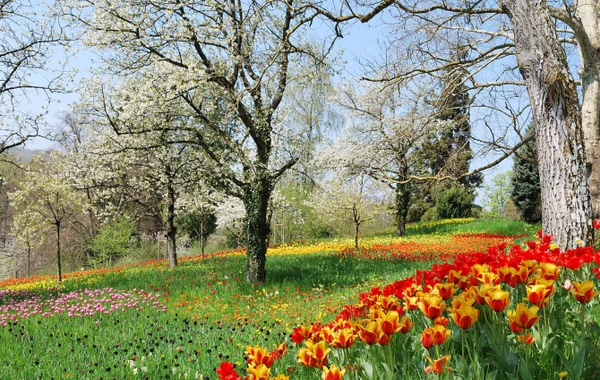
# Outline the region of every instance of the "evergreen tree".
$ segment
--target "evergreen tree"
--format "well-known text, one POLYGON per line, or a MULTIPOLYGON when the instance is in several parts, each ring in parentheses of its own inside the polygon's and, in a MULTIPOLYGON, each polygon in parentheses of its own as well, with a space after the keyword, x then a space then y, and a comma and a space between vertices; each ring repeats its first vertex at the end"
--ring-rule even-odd
POLYGON ((513 165, 513 175, 511 183, 512 187, 511 192, 511 198, 519 211, 522 219, 528 223, 536 223, 541 221, 541 192, 535 136, 533 123, 527 128, 527 136, 531 135, 535 138, 522 146, 517 150, 513 165))
MULTIPOLYGON (((464 74, 457 69, 467 57, 466 52, 458 50, 457 55, 457 68, 449 68, 441 92, 437 101, 437 107, 440 120, 450 122, 450 126, 432 136, 424 142, 422 152, 422 162, 431 174, 449 176, 458 179, 458 183, 466 189, 469 193, 474 194, 476 188, 480 186, 483 180, 483 176, 479 173, 468 176, 462 176, 468 172, 473 155, 470 145, 471 132, 470 115, 470 109, 471 99, 464 83, 464 74)), ((444 181, 431 184, 423 184, 421 199, 433 206, 438 195, 448 190, 457 183, 451 181, 444 181)))

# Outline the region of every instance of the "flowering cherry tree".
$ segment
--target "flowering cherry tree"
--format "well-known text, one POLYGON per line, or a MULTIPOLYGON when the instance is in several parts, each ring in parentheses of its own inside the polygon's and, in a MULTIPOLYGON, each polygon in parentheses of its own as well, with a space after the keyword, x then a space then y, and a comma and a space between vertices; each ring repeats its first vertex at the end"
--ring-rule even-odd
POLYGON ((271 159, 279 147, 273 144, 273 134, 278 119, 277 112, 282 102, 288 82, 293 79, 289 74, 290 62, 300 56, 321 58, 304 39, 317 13, 303 1, 268 1, 236 2, 208 1, 200 3, 179 1, 63 0, 57 2, 65 15, 83 35, 83 42, 101 53, 105 62, 104 71, 90 87, 90 96, 110 125, 119 133, 137 133, 146 129, 170 130, 174 128, 170 123, 142 125, 129 121, 140 120, 147 111, 156 116, 167 109, 194 123, 180 132, 172 143, 183 142, 200 147, 216 166, 209 178, 225 192, 242 199, 246 210, 247 254, 247 281, 254 283, 266 280, 265 264, 268 232, 267 210, 270 196, 277 179, 297 162, 298 157, 282 154, 277 162, 271 159), (111 89, 118 78, 125 75, 134 79, 120 88, 111 89))

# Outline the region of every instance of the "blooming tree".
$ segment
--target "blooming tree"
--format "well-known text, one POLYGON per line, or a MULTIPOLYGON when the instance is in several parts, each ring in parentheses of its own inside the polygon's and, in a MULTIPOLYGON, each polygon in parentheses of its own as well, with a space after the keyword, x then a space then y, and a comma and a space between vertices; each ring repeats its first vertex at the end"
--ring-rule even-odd
POLYGON ((361 225, 386 212, 386 203, 376 197, 377 192, 373 187, 368 188, 374 184, 369 182, 369 177, 365 174, 354 176, 350 176, 339 173, 321 184, 320 188, 314 192, 312 199, 306 203, 314 208, 321 215, 330 221, 341 220, 351 222, 353 226, 355 249, 359 248, 359 234, 361 225))
POLYGON ((207 1, 202 3, 175 1, 63 0, 57 2, 65 15, 83 34, 83 43, 101 52, 105 62, 103 73, 95 79, 107 79, 91 85, 91 99, 117 133, 139 133, 140 129, 172 130, 170 123, 142 125, 129 121, 140 120, 149 109, 154 116, 166 109, 177 109, 180 117, 194 121, 196 126, 184 129, 185 135, 178 134, 173 143, 184 142, 199 146, 217 167, 212 172, 213 183, 229 194, 242 199, 246 210, 247 254, 247 281, 254 283, 266 280, 265 263, 269 228, 267 218, 269 199, 277 179, 297 162, 298 157, 282 154, 285 160, 271 160, 279 146, 274 145, 273 135, 278 119, 277 111, 282 102, 288 82, 294 78, 289 75, 290 62, 301 56, 320 59, 322 54, 314 51, 304 38, 317 13, 303 1, 265 1, 237 2, 207 1), (134 80, 113 92, 110 78, 125 74, 134 80))
POLYGON ((26 172, 20 188, 9 195, 17 214, 24 213, 21 217, 17 216, 17 220, 24 218, 30 218, 27 229, 35 230, 38 235, 49 229, 53 229, 56 234, 56 250, 58 282, 62 281, 61 252, 61 232, 65 226, 71 222, 74 217, 82 213, 88 205, 84 195, 76 190, 67 180, 64 175, 64 166, 69 164, 61 160, 61 155, 55 152, 48 157, 48 162, 38 156, 33 162, 36 168, 32 167, 26 172))
POLYGON ((365 173, 393 189, 395 196, 395 216, 398 236, 404 235, 407 215, 411 202, 411 195, 414 190, 414 183, 430 179, 429 175, 419 167, 417 152, 424 138, 449 127, 450 123, 438 120, 422 104, 421 95, 401 86, 364 85, 359 90, 355 87, 348 87, 343 90, 339 100, 341 105, 349 111, 351 118, 344 137, 334 145, 319 159, 327 165, 339 166, 355 172, 365 173))

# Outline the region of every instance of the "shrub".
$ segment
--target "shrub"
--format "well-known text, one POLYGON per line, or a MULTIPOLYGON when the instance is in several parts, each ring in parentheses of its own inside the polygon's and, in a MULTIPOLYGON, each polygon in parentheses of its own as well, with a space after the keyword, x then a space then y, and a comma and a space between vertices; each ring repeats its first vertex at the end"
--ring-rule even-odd
POLYGON ((131 247, 131 239, 135 231, 135 223, 130 219, 123 216, 119 216, 110 223, 101 228, 98 234, 90 242, 89 248, 93 255, 91 263, 95 265, 104 262, 108 263, 115 259, 126 255, 131 247))
POLYGON ((426 210, 421 217, 421 221, 426 221, 437 220, 439 219, 437 209, 435 206, 426 210))
POLYGON ((436 204, 437 214, 439 219, 444 219, 465 218, 471 216, 471 210, 475 196, 462 186, 454 186, 439 195, 436 204))

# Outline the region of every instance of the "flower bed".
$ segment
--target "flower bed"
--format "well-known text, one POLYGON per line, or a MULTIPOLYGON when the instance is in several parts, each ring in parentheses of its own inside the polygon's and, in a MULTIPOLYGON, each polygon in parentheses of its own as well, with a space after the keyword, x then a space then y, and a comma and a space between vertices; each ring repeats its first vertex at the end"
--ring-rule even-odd
MULTIPOLYGON (((418 271, 412 276, 362 294, 356 304, 346 306, 335 320, 326 325, 316 323, 295 328, 291 339, 298 347, 295 354, 298 366, 278 367, 277 378, 273 365, 285 351, 267 351, 255 346, 247 346, 246 378, 253 380, 297 378, 313 378, 334 379, 395 378, 418 378, 456 375, 460 378, 598 378, 600 365, 600 328, 598 324, 599 307, 595 302, 600 274, 600 253, 587 246, 562 253, 551 244, 551 236, 540 236, 540 241, 508 249, 504 242, 484 252, 456 255, 451 263, 435 264, 430 270, 418 271)), ((239 379, 238 370, 225 361, 217 371, 220 379, 239 379)))

